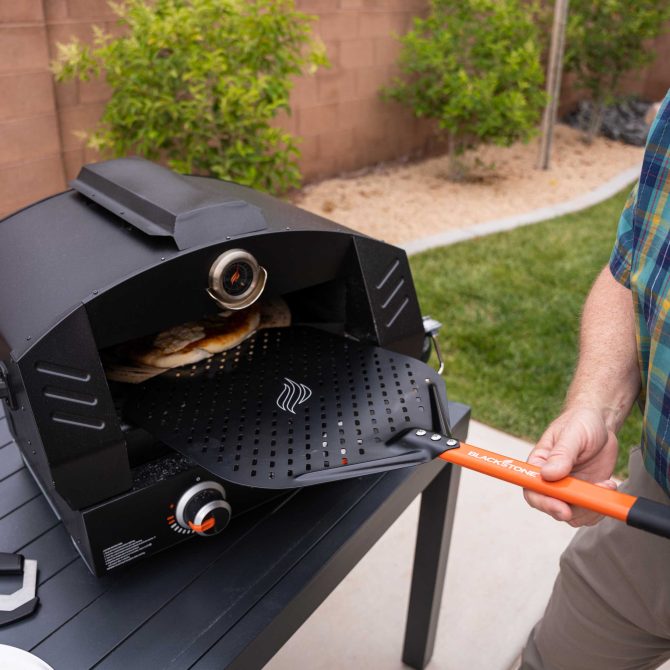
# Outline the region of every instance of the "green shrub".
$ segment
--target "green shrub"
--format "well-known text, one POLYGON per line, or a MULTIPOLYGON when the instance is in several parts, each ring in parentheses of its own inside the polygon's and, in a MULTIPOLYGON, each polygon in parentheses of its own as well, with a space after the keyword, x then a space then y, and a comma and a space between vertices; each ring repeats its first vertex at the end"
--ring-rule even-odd
POLYGON ((664 23, 670 19, 670 3, 666 0, 571 0, 567 28, 565 63, 566 70, 575 73, 577 86, 587 90, 592 98, 596 112, 592 114, 591 123, 585 139, 590 143, 599 130, 605 105, 612 102, 624 74, 650 62, 655 56, 644 41, 657 37, 665 28, 664 23))
POLYGON ((298 185, 301 177, 296 163, 299 154, 295 138, 270 123, 281 109, 288 111, 292 76, 328 63, 322 47, 309 36, 312 18, 296 11, 293 0, 127 0, 111 4, 123 28, 121 36, 112 36, 95 27, 92 46, 74 40, 66 45, 58 45, 59 55, 52 67, 58 81, 104 76, 113 91, 98 128, 89 138, 89 145, 105 154, 120 156, 133 153, 150 159, 161 160, 177 171, 212 175, 276 193, 298 185))
POLYGON ((402 48, 399 65, 404 75, 385 91, 386 96, 410 105, 417 116, 435 119, 441 131, 447 135, 452 167, 452 177, 457 177, 462 173, 456 157, 465 146, 482 142, 508 145, 519 139, 527 140, 534 131, 545 100, 538 33, 533 17, 534 6, 522 0, 431 0, 428 18, 415 18, 412 30, 401 38, 402 48))

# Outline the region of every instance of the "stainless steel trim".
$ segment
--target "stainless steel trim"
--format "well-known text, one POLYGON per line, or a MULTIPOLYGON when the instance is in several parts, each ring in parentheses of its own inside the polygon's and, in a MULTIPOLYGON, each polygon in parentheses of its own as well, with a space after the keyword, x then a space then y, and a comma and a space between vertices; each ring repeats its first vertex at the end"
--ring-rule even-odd
POLYGON ((442 354, 438 340, 437 334, 431 334, 430 336, 432 340, 435 350, 436 355, 438 360, 438 367, 437 371, 440 375, 444 372, 445 366, 444 360, 442 354))
MULTIPOLYGON (((232 516, 232 509, 229 503, 225 500, 215 500, 209 502, 200 509, 196 515, 193 522, 196 527, 202 524, 209 513, 218 508, 227 509, 232 516)), ((205 532, 194 531, 198 534, 205 536, 209 534, 205 532)))
POLYGON ((226 309, 237 310, 243 309, 251 305, 260 297, 265 287, 267 279, 267 272, 250 253, 242 249, 231 249, 220 255, 210 268, 208 280, 209 284, 207 292, 219 305, 226 309), (251 266, 254 273, 253 281, 245 293, 239 296, 231 296, 222 288, 222 277, 224 270, 234 261, 245 261, 251 266))
POLYGON ((425 334, 431 338, 438 361, 438 374, 442 374, 445 368, 445 364, 438 340, 438 334, 443 324, 429 316, 423 316, 422 318, 425 334))
POLYGON ((225 501, 226 495, 224 487, 220 484, 216 482, 208 480, 194 485, 185 491, 181 496, 177 504, 175 512, 175 518, 178 524, 183 528, 191 530, 191 529, 184 517, 184 513, 187 505, 194 496, 203 491, 210 489, 217 490, 225 501))

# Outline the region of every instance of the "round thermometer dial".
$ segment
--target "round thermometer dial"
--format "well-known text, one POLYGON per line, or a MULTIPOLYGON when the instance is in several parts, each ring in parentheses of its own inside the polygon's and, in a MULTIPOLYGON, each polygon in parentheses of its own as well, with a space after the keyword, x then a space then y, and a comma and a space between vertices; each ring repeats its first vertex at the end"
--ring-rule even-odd
POLYGON ((225 252, 218 257, 210 268, 208 293, 219 305, 227 309, 238 310, 249 306, 259 298, 264 289, 267 276, 265 269, 259 265, 255 258, 247 251, 240 249, 234 249, 225 252))
POLYGON ((251 287, 256 276, 254 269, 247 261, 232 261, 225 269, 222 278, 222 285, 225 292, 231 296, 239 296, 244 294, 251 287))

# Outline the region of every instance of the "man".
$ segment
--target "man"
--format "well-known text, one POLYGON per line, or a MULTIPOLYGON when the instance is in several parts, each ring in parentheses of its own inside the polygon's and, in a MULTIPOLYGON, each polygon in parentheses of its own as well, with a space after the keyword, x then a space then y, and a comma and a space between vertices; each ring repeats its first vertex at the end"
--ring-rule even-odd
MULTIPOLYGON (((641 447, 631 453, 628 479, 620 489, 670 505, 670 162, 670 95, 669 91, 650 130, 640 178, 623 211, 609 265, 599 274, 585 303, 581 326, 579 362, 561 414, 548 428, 529 456, 528 462, 541 466, 542 477, 554 481, 569 474, 615 489, 611 476, 618 448, 616 433, 639 396, 645 411, 641 447)), ((629 527, 611 519, 602 520, 594 513, 527 490, 524 497, 532 506, 574 526, 588 526, 580 530, 561 558, 561 569, 544 616, 531 633, 521 660, 521 670, 639 670, 655 668, 670 657, 670 541, 629 527)))

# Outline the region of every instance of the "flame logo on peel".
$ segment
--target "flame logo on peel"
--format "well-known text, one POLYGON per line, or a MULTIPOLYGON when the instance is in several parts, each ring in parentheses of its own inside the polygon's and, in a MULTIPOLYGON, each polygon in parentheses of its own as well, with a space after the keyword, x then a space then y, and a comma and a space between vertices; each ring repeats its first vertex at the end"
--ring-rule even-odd
POLYGON ((311 397, 312 393, 310 388, 303 384, 295 382, 288 378, 284 378, 284 387, 277 399, 276 403, 279 408, 285 411, 295 414, 295 408, 306 401, 311 397))

